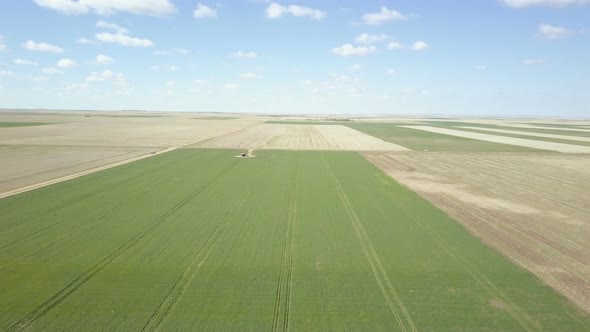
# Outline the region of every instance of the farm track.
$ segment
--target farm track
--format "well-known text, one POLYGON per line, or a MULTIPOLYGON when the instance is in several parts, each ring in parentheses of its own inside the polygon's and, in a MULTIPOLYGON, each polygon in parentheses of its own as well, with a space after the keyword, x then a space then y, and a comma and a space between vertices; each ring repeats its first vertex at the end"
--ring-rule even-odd
POLYGON ((361 245, 363 251, 371 267, 373 274, 384 297, 389 307, 399 326, 402 331, 418 331, 412 319, 393 286, 380 260, 378 255, 375 251, 369 237, 346 194, 339 180, 335 175, 328 162, 322 158, 328 173, 338 193, 338 195, 345 209, 346 214, 354 229, 356 235, 361 245))
POLYGON ((8 329, 10 331, 22 331, 28 328, 37 320, 42 317, 53 308, 59 304, 81 287, 99 272, 131 248, 149 233, 189 202, 207 189, 212 184, 223 175, 240 163, 241 161, 223 170, 214 176, 211 180, 198 190, 192 193, 177 204, 168 210, 134 236, 104 258, 90 269, 84 272, 79 276, 68 284, 61 290, 8 329))
POLYGON ((159 306, 142 329, 142 331, 155 331, 159 330, 176 306, 190 284, 197 274, 201 267, 207 260, 210 254, 218 242, 218 240, 234 214, 242 208, 250 193, 250 189, 254 181, 260 174, 260 171, 251 177, 242 193, 230 210, 226 212, 221 223, 216 226, 206 239, 203 244, 195 253, 186 269, 183 272, 159 306))
POLYGON ((286 231, 285 231, 282 249, 283 249, 277 286, 272 327, 272 331, 279 331, 280 324, 282 310, 282 331, 288 331, 289 327, 291 299, 293 267, 294 239, 295 229, 298 217, 297 194, 297 159, 295 162, 291 177, 291 187, 290 192, 286 231), (284 296, 284 305, 282 300, 283 294, 283 288, 286 288, 284 296), (286 281, 283 283, 284 275, 286 273, 286 281))

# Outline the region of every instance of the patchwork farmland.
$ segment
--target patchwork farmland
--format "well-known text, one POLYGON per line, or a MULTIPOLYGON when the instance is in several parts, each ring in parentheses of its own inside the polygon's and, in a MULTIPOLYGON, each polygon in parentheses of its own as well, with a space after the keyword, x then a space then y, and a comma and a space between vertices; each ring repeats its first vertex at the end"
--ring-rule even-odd
POLYGON ((584 149, 589 131, 583 121, 566 123, 489 120, 391 119, 339 121, 288 119, 236 115, 44 112, 0 114, 0 122, 37 124, 0 127, 0 179, 0 267, 0 329, 11 331, 34 330, 397 330, 562 330, 581 331, 590 329, 588 221, 588 155, 578 150, 566 152, 547 151, 557 143, 584 149), (465 132, 502 137, 502 142, 470 138, 465 132), (535 141, 535 146, 523 146, 517 138, 535 141), (253 151, 253 158, 235 157, 246 150, 253 151), (419 130, 418 126, 436 127, 438 132, 419 130))

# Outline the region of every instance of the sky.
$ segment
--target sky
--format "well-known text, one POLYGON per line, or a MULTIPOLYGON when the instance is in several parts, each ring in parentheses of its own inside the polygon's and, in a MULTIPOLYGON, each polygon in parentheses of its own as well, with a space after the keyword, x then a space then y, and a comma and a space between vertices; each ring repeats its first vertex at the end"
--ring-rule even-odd
POLYGON ((0 108, 131 110, 323 114, 359 114, 590 117, 590 0, 327 0, 323 1, 205 0, 0 0, 0 108))

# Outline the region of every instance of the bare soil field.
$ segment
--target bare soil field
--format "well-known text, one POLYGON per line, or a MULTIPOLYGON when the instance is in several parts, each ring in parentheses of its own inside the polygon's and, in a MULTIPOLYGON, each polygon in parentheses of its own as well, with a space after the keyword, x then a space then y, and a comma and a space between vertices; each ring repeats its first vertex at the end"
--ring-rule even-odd
POLYGON ((0 128, 0 193, 6 193, 19 188, 27 187, 108 165, 148 155, 154 152, 179 147, 235 132, 264 121, 264 118, 252 116, 234 117, 222 121, 202 113, 202 118, 194 119, 195 115, 190 113, 114 112, 105 112, 91 111, 87 112, 67 111, 35 112, 21 111, 0 111, 0 123, 49 123, 44 125, 0 128))
POLYGON ((462 137, 479 140, 505 144, 520 146, 558 152, 571 153, 590 153, 590 147, 571 144, 567 144, 528 139, 518 138, 503 136, 470 132, 452 129, 443 128, 428 126, 401 126, 403 127, 448 135, 462 137))
POLYGON ((401 154, 364 152, 365 157, 399 181, 432 202, 462 224, 472 233, 514 261, 532 272, 590 314, 590 200, 590 156, 547 153, 460 153, 440 152, 422 153, 414 152, 401 154))
POLYGON ((195 147, 222 148, 280 149, 295 150, 330 150, 353 151, 408 151, 406 148, 357 131, 348 127, 337 125, 293 125, 271 124, 263 124, 251 127, 193 145, 195 147))

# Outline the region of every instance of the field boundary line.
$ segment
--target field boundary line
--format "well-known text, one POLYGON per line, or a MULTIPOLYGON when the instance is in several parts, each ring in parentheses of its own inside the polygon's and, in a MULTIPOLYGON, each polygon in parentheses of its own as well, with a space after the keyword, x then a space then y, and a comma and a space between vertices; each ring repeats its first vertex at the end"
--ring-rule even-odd
POLYGON ((176 306, 202 266, 207 260, 224 230, 226 226, 230 221, 235 212, 241 208, 248 197, 250 193, 249 189, 252 185, 257 177, 260 173, 260 171, 250 179, 245 188, 229 211, 226 212, 221 223, 217 225, 204 242, 200 249, 196 252, 188 265, 157 309, 152 315, 150 319, 142 329, 142 331, 152 330, 155 331, 159 330, 162 325, 176 306))
MULTIPOLYGON (((490 295, 494 296, 507 303, 511 310, 508 311, 508 314, 519 323, 524 330, 529 331, 539 330, 538 325, 529 317, 527 313, 516 304, 500 289, 476 268, 475 268, 466 260, 452 250, 441 237, 436 234, 422 219, 410 213, 409 218, 417 225, 427 232, 430 237, 448 254, 490 295)), ((399 203, 394 196, 391 203, 405 209, 405 205, 399 203)), ((405 189, 414 192, 414 191, 400 183, 399 185, 405 189)), ((387 175, 392 177, 376 165, 374 165, 387 175)), ((418 196, 432 204, 425 198, 418 194, 418 196)), ((389 190, 386 191, 393 196, 393 193, 389 190)), ((456 222, 453 218, 449 217, 452 220, 456 222)), ((442 210, 435 206, 438 210, 442 210)), ((369 159, 368 161, 372 163, 369 159)))
POLYGON ((45 181, 5 192, 0 193, 0 199, 1 199, 15 195, 33 190, 51 185, 80 177, 90 174, 126 164, 136 161, 148 158, 153 156, 158 155, 175 150, 180 147, 172 147, 162 150, 158 151, 154 154, 147 154, 140 156, 120 161, 79 172, 45 181))
POLYGON ((199 195, 224 174, 239 164, 242 160, 237 163, 234 163, 214 176, 211 180, 198 190, 190 194, 177 204, 166 211, 120 246, 114 250, 91 268, 85 271, 59 291, 47 300, 9 328, 10 331, 22 331, 26 329, 37 320, 63 301, 103 269, 131 248, 154 229, 168 219, 169 216, 174 214, 190 201, 199 195))
POLYGON ((399 326, 402 331, 408 331, 401 316, 405 318, 410 330, 414 332, 418 331, 412 319, 392 284, 380 260, 378 255, 374 249, 369 237, 345 192, 340 182, 328 163, 322 155, 322 159, 335 186, 339 196, 344 206, 346 212, 353 227, 366 257, 371 267, 373 274, 386 301, 399 326), (400 316, 400 313, 393 302, 395 301, 401 312, 400 316), (387 288, 384 286, 383 281, 385 281, 387 288), (390 296, 393 296, 393 301, 390 296))

